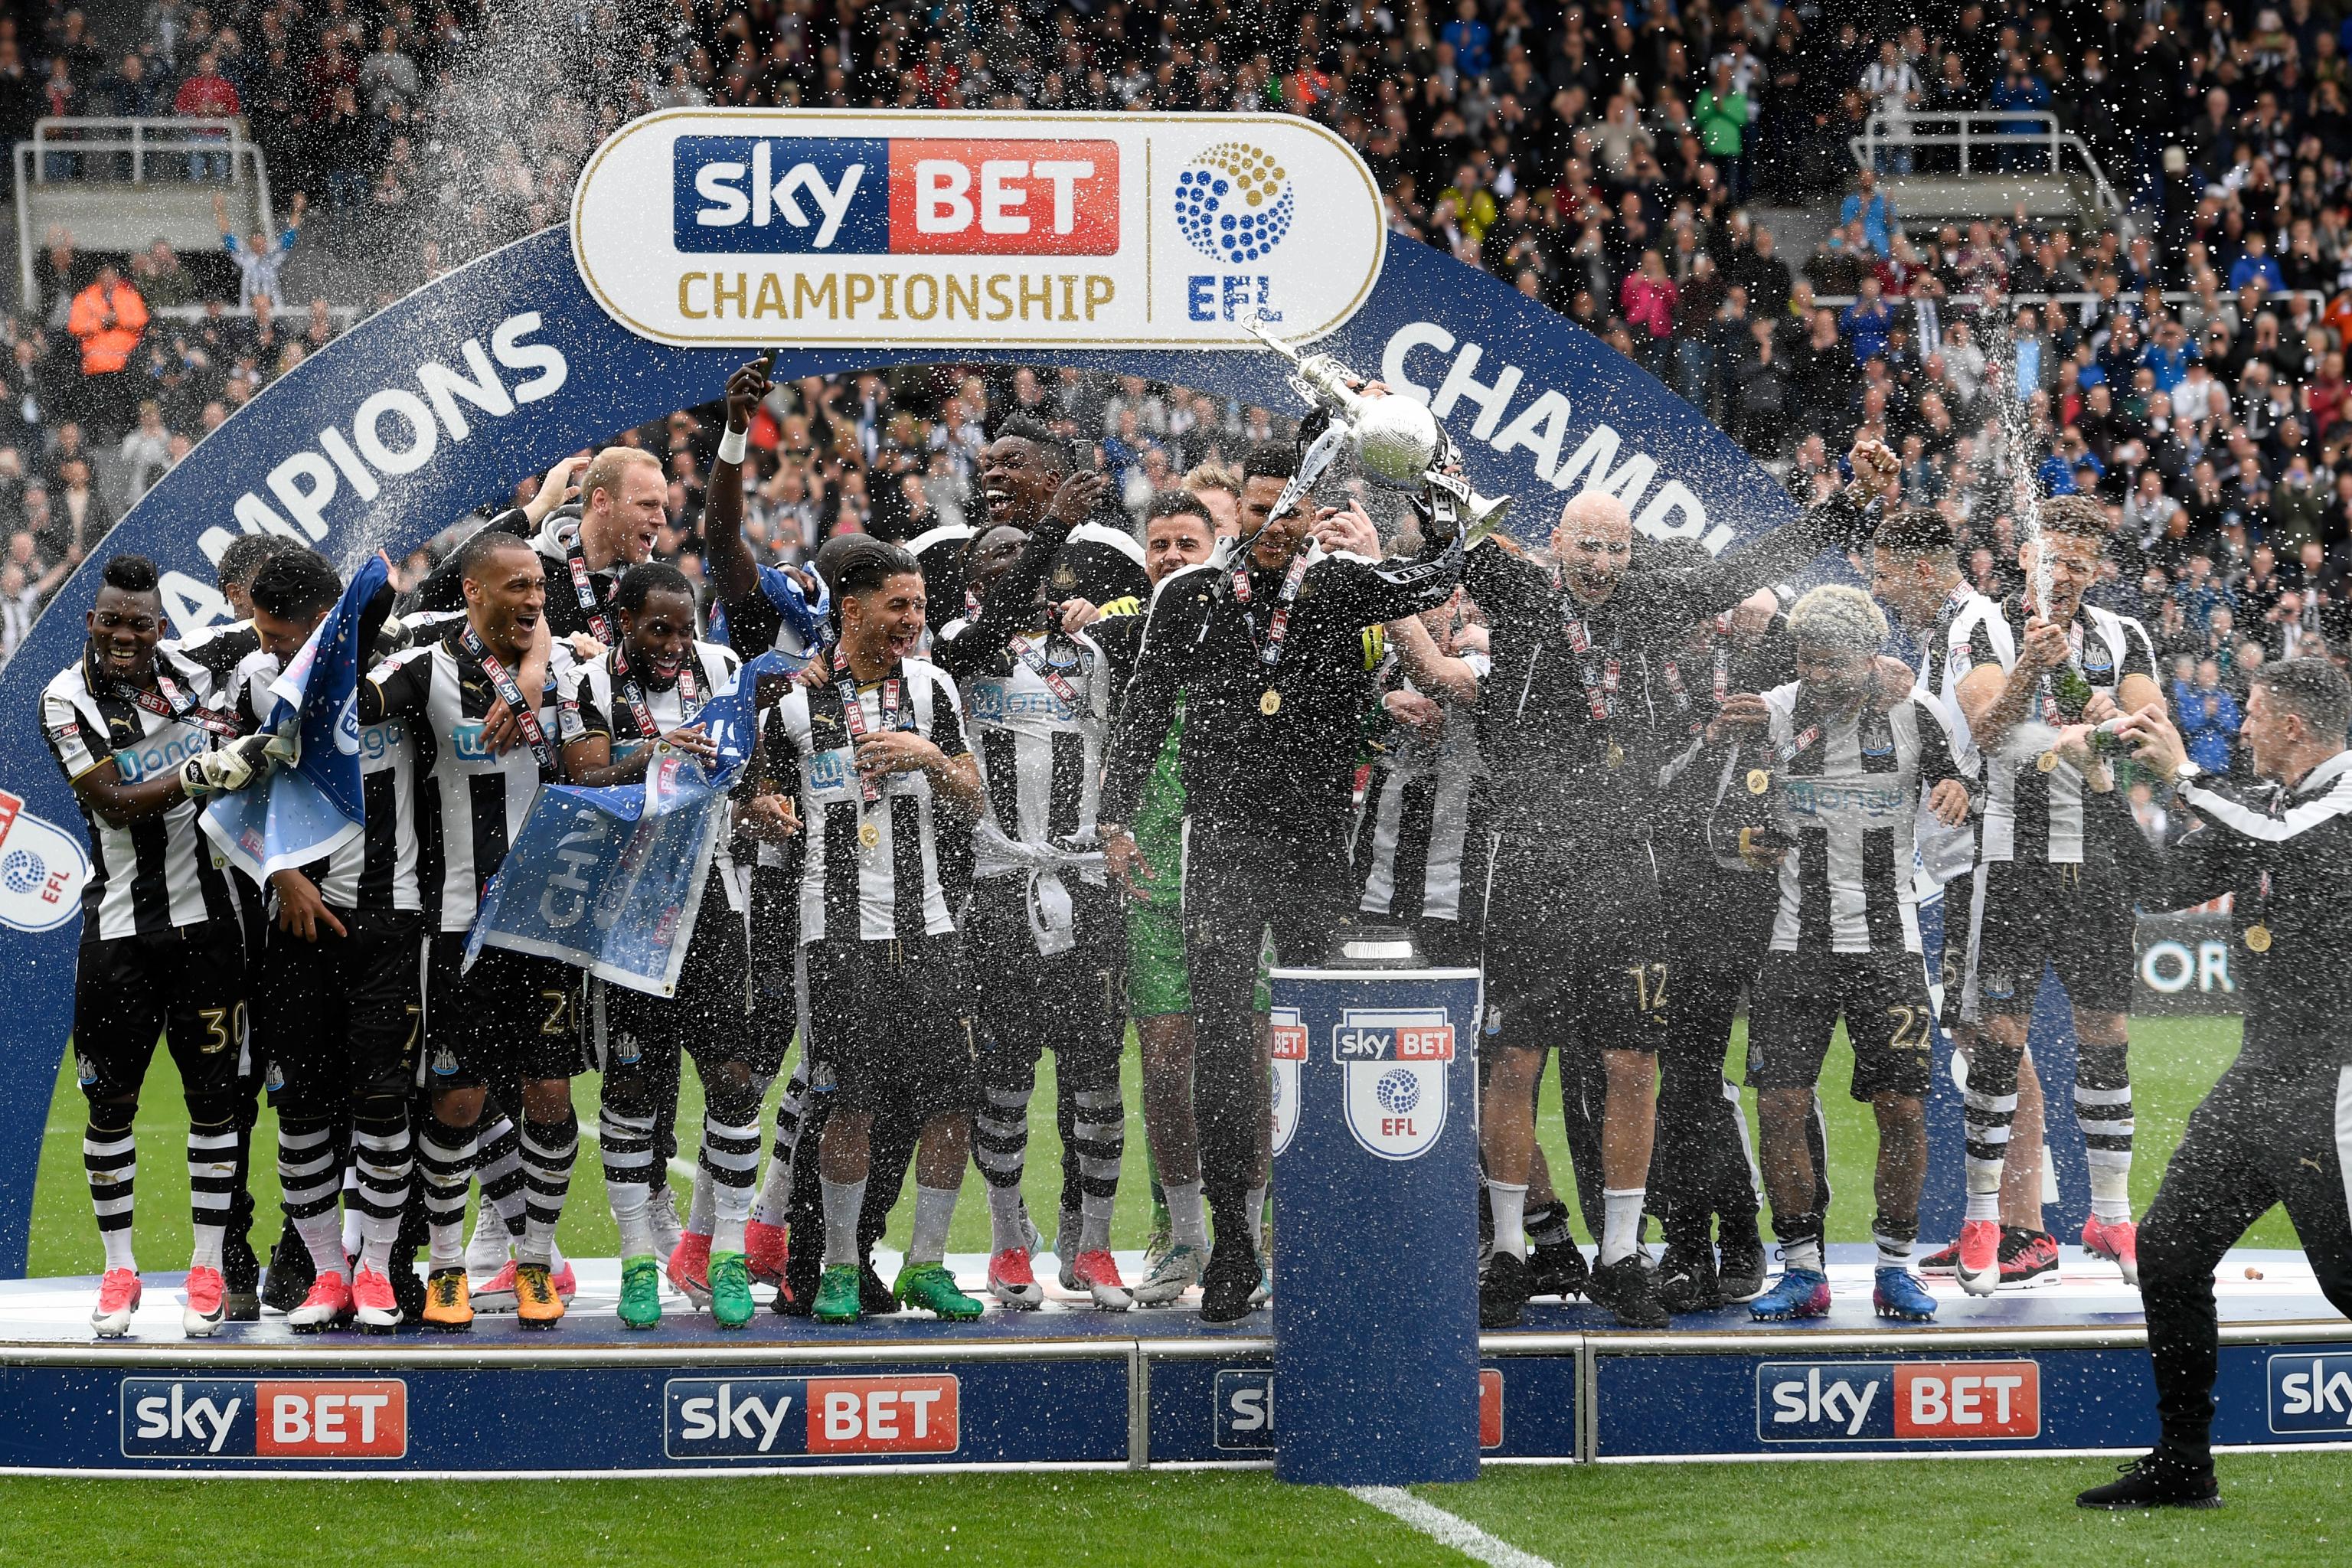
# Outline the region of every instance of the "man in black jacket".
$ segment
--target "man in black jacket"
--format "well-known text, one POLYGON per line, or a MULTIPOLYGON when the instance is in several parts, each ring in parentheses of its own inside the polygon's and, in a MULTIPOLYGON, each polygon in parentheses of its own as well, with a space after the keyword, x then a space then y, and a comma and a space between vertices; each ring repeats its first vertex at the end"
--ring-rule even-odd
POLYGON ((1195 1100, 1202 1176, 1216 1235, 1203 1282, 1203 1319, 1230 1321, 1246 1313, 1261 1273, 1245 1215, 1250 1195, 1263 1183, 1260 1131, 1267 1113, 1268 1083, 1256 1052, 1251 1006, 1265 930, 1271 926, 1281 962, 1318 963, 1355 899, 1349 853, 1354 759, 1373 687, 1362 656, 1362 630, 1443 603, 1461 575, 1459 539, 1447 539, 1417 559, 1377 563, 1351 552, 1322 553, 1345 530, 1336 509, 1273 514, 1297 464, 1294 447, 1270 444, 1254 450, 1244 467, 1242 547, 1163 580, 1155 595, 1135 674, 1112 736, 1100 805, 1101 836, 1112 871, 1125 886, 1147 879, 1129 827, 1181 698, 1185 716, 1180 763, 1191 827, 1184 907, 1187 963, 1196 1017, 1195 1100))
POLYGON ((2082 1506, 2108 1509, 2216 1506, 2220 1499, 2209 1447, 2219 1348, 2213 1274, 2231 1246, 2274 1203, 2285 1205, 2323 1291, 2339 1310, 2352 1315, 2352 1050, 2343 1028, 2352 1006, 2352 902, 2344 893, 2352 868, 2352 751, 2346 748, 2352 684, 2325 658, 2305 658, 2265 666, 2255 678, 2241 731, 2257 783, 2250 789, 2212 777, 2187 760, 2182 738, 2157 703, 2126 717, 2122 730, 2138 756, 2203 823, 2171 851, 2165 891, 2142 890, 2151 907, 2184 908, 2228 892, 2242 945, 2236 969, 2247 1004, 2242 1050, 2190 1119, 2139 1233, 2140 1280, 2162 1430, 2158 1446, 2115 1481, 2080 1494, 2082 1506))

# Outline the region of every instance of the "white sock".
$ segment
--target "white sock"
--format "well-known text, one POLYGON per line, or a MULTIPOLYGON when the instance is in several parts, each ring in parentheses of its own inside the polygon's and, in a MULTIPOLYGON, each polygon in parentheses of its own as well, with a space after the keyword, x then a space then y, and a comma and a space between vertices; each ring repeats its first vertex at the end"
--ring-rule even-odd
POLYGON ((396 1215, 387 1217, 363 1215, 362 1247, 359 1255, 362 1266, 372 1269, 380 1274, 389 1274, 391 1253, 396 1242, 402 1218, 396 1215))
POLYGON ((1982 1193, 1971 1191, 1967 1195, 1967 1205, 1964 1216, 1966 1221, 1999 1221, 2000 1216, 2000 1193, 1996 1187, 1993 1191, 1982 1193))
POLYGON ((331 1272, 349 1278, 349 1254, 359 1248, 345 1248, 343 1235, 348 1221, 331 1209, 323 1213, 295 1220, 295 1228, 310 1252, 317 1273, 322 1274, 331 1272))
POLYGON ((861 1261, 857 1237, 858 1220, 866 1184, 865 1179, 851 1183, 839 1183, 819 1176, 825 1237, 823 1259, 824 1268, 856 1267, 861 1261))
POLYGON ((1188 1183, 1163 1182, 1163 1194, 1170 1218, 1171 1240, 1177 1244, 1189 1246, 1204 1252, 1209 1247, 1202 1182, 1197 1180, 1188 1183))
POLYGON ((959 1187, 929 1188, 917 1184, 912 1234, 906 1259, 909 1265, 943 1263, 949 1230, 960 1192, 959 1187))
POLYGON ((713 1253, 745 1251, 745 1231, 752 1199, 752 1189, 749 1187, 722 1186, 711 1183, 712 1218, 709 1235, 713 1253))
POLYGON ((647 1208, 650 1188, 635 1183, 607 1183, 607 1194, 618 1233, 618 1249, 622 1259, 654 1256, 657 1250, 647 1208))
POLYGON ((758 1191, 751 1216, 759 1223, 782 1227, 788 1218, 793 1164, 790 1159, 772 1154, 767 1163, 762 1182, 758 1191))
POLYGON ((1527 1184, 1507 1184, 1489 1179, 1486 1184, 1490 1209, 1493 1218, 1496 1251, 1524 1258, 1528 1251, 1524 1229, 1525 1207, 1528 1187, 1527 1184))
POLYGON ((1262 1255, 1265 1250, 1265 1220, 1267 1194, 1267 1187, 1263 1183, 1247 1190, 1244 1195, 1244 1203, 1253 1248, 1262 1255))
POLYGON ((2090 1205, 2093 1215, 2104 1223, 2124 1223, 2131 1218, 2129 1189, 2131 1154, 2116 1155, 2104 1151, 2094 1151, 2089 1169, 2090 1205))
POLYGON ((1818 1238, 1786 1244, 1783 1248, 1783 1261, 1789 1268, 1801 1268, 1819 1273, 1825 1272, 1822 1244, 1818 1238))
POLYGON ((194 1227, 194 1244, 191 1256, 190 1268, 209 1268, 218 1270, 223 1265, 226 1228, 222 1226, 198 1225, 194 1227))
POLYGON ((356 1163, 346 1166, 342 1181, 343 1202, 340 1232, 341 1252, 347 1258, 363 1250, 365 1233, 357 1202, 359 1185, 356 1163))
POLYGON ((1876 1249, 1876 1268, 1908 1268, 1914 1249, 1914 1243, 1911 1239, 1889 1237, 1882 1233, 1873 1232, 1876 1249))
POLYGON ((1633 1255, 1639 1244, 1646 1189, 1604 1189, 1604 1232, 1598 1260, 1603 1267, 1633 1255))
POLYGON ((1023 1193, 1018 1185, 1000 1186, 984 1183, 992 1225, 992 1251, 1027 1250, 1026 1214, 1023 1193))
POLYGON ((714 1184, 709 1172, 698 1162, 684 1229, 690 1234, 708 1237, 714 1234, 713 1227, 716 1222, 716 1202, 713 1193, 714 1184))
POLYGON ((137 1272, 131 1227, 125 1226, 100 1231, 104 1249, 106 1272, 122 1268, 137 1272))
POLYGON ((1081 1251, 1107 1250, 1109 1244, 1109 1234, 1116 1204, 1115 1195, 1087 1192, 1081 1194, 1081 1251))

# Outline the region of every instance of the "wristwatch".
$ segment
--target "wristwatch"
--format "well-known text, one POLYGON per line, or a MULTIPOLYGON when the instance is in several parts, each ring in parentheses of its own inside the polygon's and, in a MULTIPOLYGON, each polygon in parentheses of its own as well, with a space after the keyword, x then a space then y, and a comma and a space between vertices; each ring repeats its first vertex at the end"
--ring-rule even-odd
POLYGON ((2177 794, 2185 790, 2201 777, 2204 770, 2193 761, 2184 760, 2173 771, 2170 780, 2172 789, 2177 794))

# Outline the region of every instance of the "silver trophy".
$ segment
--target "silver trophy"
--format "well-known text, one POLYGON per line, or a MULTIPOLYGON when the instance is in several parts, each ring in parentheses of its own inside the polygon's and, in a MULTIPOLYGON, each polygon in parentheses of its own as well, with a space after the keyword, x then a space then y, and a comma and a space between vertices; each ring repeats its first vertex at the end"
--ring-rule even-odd
POLYGON ((1280 517, 1301 501, 1344 445, 1353 445, 1364 474, 1388 488, 1416 492, 1435 526, 1460 529, 1468 546, 1493 533, 1507 511, 1511 499, 1478 497, 1462 476, 1459 452, 1440 422, 1423 402, 1401 395, 1365 397, 1355 389, 1365 381, 1329 354, 1304 354, 1274 334, 1260 316, 1244 323, 1247 331, 1294 365, 1289 384, 1305 399, 1328 415, 1328 426, 1308 448, 1271 515, 1280 517))

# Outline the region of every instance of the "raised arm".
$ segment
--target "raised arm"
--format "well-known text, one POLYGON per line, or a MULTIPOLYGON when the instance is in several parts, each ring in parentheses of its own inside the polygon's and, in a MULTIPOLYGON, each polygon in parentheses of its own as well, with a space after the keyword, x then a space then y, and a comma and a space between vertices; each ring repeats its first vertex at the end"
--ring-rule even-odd
POLYGON ((760 592, 756 562, 740 532, 743 509, 743 468, 746 458, 745 438, 757 408, 771 391, 765 357, 740 367, 730 375, 726 388, 727 430, 709 478, 704 521, 705 561, 709 576, 721 602, 731 605, 750 599, 760 592))
POLYGON ((972 674, 1003 651, 1034 604, 1038 588, 1045 581, 1055 557, 1074 529, 1090 515, 1108 481, 1100 471, 1086 471, 1064 480, 1019 556, 992 587, 980 614, 965 624, 952 639, 935 641, 933 660, 958 679, 972 674))
MULTIPOLYGON (((1444 604, 1462 580, 1465 556, 1457 535, 1425 546, 1421 556, 1371 561, 1351 552, 1327 555, 1313 567, 1317 593, 1328 615, 1348 616, 1359 626, 1396 620, 1444 604)), ((1372 527, 1357 505, 1345 509, 1323 509, 1318 518, 1318 527, 1349 513, 1360 530, 1372 527)))

